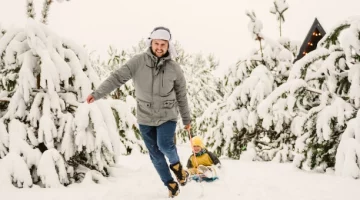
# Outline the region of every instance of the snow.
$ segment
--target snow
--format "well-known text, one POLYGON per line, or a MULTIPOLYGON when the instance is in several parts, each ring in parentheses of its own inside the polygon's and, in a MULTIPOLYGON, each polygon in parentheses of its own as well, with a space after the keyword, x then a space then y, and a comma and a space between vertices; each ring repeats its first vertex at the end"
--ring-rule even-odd
MULTIPOLYGON (((302 77, 301 70, 303 69, 307 70, 308 69, 304 67, 307 65, 315 61, 315 60, 325 56, 327 56, 331 53, 330 52, 328 49, 319 47, 315 50, 317 51, 313 51, 307 54, 301 59, 294 64, 290 72, 289 79, 298 79, 302 77)), ((305 80, 307 80, 306 77, 305 80)))
POLYGON ((44 152, 40 159, 37 171, 38 171, 38 175, 41 179, 43 184, 44 184, 45 188, 53 188, 64 187, 63 184, 65 184, 69 183, 68 177, 67 176, 67 172, 65 167, 65 163, 61 155, 57 150, 53 149, 49 149, 48 151, 44 152))
MULTIPOLYGON (((180 194, 175 199, 183 200, 196 199, 212 200, 217 199, 257 199, 286 200, 290 199, 297 200, 315 200, 320 199, 335 200, 342 199, 353 200, 358 199, 360 192, 358 189, 358 180, 336 176, 333 173, 323 174, 301 171, 290 164, 282 164, 270 162, 255 162, 221 159, 222 165, 219 180, 211 183, 203 183, 190 182, 185 186, 180 188, 180 194)), ((58 200, 62 199, 77 200, 99 199, 104 200, 113 200, 122 199, 126 200, 161 199, 168 199, 166 187, 162 185, 162 183, 151 163, 150 158, 146 155, 137 154, 139 155, 123 156, 119 158, 122 161, 117 168, 111 168, 111 177, 104 179, 98 177, 96 172, 87 172, 83 183, 70 185, 66 188, 52 188, 42 189, 37 187, 30 189, 21 189, 21 192, 17 189, 6 188, 0 187, 1 197, 5 199, 19 200, 22 199, 47 199, 58 200), (92 180, 95 180, 101 184, 95 184, 92 180)), ((178 145, 182 163, 186 162, 190 154, 190 144, 178 145)))
POLYGON ((236 102, 238 101, 237 98, 240 98, 240 103, 245 105, 248 100, 249 95, 250 97, 250 106, 251 108, 255 108, 258 103, 260 102, 268 95, 272 92, 273 88, 272 89, 273 83, 273 77, 268 69, 268 68, 263 65, 258 65, 252 72, 249 78, 245 79, 245 80, 240 86, 235 89, 231 95, 228 100, 229 103, 232 104, 233 108, 237 108, 236 102))
POLYGON ((274 0, 274 7, 271 7, 270 10, 271 13, 276 14, 278 19, 280 19, 281 15, 284 11, 288 9, 289 5, 286 2, 286 0, 274 0))
MULTIPOLYGON (((342 20, 339 22, 334 23, 332 27, 329 30, 325 31, 327 32, 326 36, 328 37, 323 37, 319 42, 318 44, 321 46, 329 46, 330 41, 328 41, 330 36, 334 35, 339 27, 343 27, 348 26, 355 22, 356 24, 360 20, 360 16, 351 16, 344 20, 342 20)), ((335 42, 338 44, 338 41, 335 42)), ((351 38, 353 38, 352 36, 351 38)), ((339 37, 338 39, 340 39, 339 37)))
POLYGON ((360 106, 360 92, 359 94, 360 88, 360 64, 355 64, 354 66, 353 64, 349 72, 348 80, 352 83, 349 90, 350 90, 349 95, 350 98, 355 100, 355 105, 358 109, 360 106))
POLYGON ((284 106, 288 105, 289 110, 291 111, 294 103, 294 101, 291 95, 293 95, 296 91, 297 90, 302 87, 306 87, 306 82, 300 79, 295 79, 297 80, 292 80, 287 82, 283 84, 277 88, 263 101, 257 106, 257 111, 260 117, 264 119, 263 124, 263 125, 267 130, 271 126, 272 118, 280 118, 275 116, 287 115, 287 111, 285 110, 284 106), (277 101, 284 92, 288 92, 290 93, 288 101, 284 100, 282 101, 278 101, 273 107, 273 103, 277 101), (273 111, 269 112, 272 108, 273 111))
POLYGON ((102 161, 101 163, 100 156, 101 146, 104 145, 111 154, 112 152, 112 148, 111 144, 110 137, 108 137, 108 131, 107 124, 103 121, 103 116, 100 109, 97 105, 97 102, 93 104, 82 103, 78 108, 75 114, 75 120, 74 118, 75 126, 75 143, 78 151, 81 151, 84 146, 89 154, 93 152, 97 155, 93 162, 98 163, 101 170, 104 167, 102 161), (88 128, 91 122, 93 130, 88 128), (93 131, 97 133, 93 135, 93 131))
POLYGON ((251 33, 253 38, 256 39, 257 39, 262 37, 262 33, 261 33, 263 26, 262 22, 259 20, 257 18, 254 12, 246 11, 246 15, 250 18, 250 22, 248 24, 248 29, 251 33))
MULTIPOLYGON (((337 96, 333 101, 331 105, 327 106, 321 110, 318 114, 317 120, 316 123, 316 127, 319 140, 320 138, 320 143, 323 139, 325 140, 329 140, 332 134, 332 131, 330 126, 330 122, 333 118, 337 118, 337 121, 338 125, 336 126, 344 126, 345 120, 346 120, 351 117, 351 116, 354 111, 352 106, 337 96)), ((324 98, 328 95, 323 95, 324 98)), ((326 101, 327 99, 323 100, 326 101)))
POLYGON ((247 150, 243 152, 240 158, 240 161, 255 161, 256 159, 256 152, 255 148, 256 148, 253 142, 249 142, 247 145, 247 150))
POLYGON ((360 167, 359 169, 360 162, 358 158, 360 155, 360 112, 358 112, 356 118, 351 119, 348 123, 345 131, 341 137, 341 139, 336 155, 336 159, 337 161, 335 167, 335 172, 337 175, 358 178, 360 177, 360 167))
POLYGON ((32 186, 32 182, 30 173, 29 172, 28 167, 22 158, 18 154, 14 153, 10 153, 2 160, 0 160, 0 165, 2 170, 0 172, 0 191, 2 192, 3 189, 9 189, 13 188, 13 185, 11 185, 12 180, 16 180, 15 184, 19 187, 27 188, 32 186))
POLYGON ((2 119, 0 119, 0 158, 2 158, 8 153, 7 149, 9 146, 9 136, 5 126, 2 119))
POLYGON ((63 138, 60 149, 60 151, 64 156, 65 160, 68 161, 71 157, 75 155, 75 153, 76 149, 74 144, 75 144, 73 137, 72 128, 73 130, 73 120, 74 120, 73 116, 69 113, 66 113, 60 120, 60 126, 58 130, 58 134, 60 138, 63 138))
POLYGON ((347 139, 342 139, 342 140, 338 148, 338 151, 336 157, 337 163, 336 161, 335 170, 337 175, 351 177, 356 178, 356 179, 360 177, 360 170, 358 166, 360 163, 358 158, 360 155, 360 144, 357 140, 350 138, 345 138, 347 139))

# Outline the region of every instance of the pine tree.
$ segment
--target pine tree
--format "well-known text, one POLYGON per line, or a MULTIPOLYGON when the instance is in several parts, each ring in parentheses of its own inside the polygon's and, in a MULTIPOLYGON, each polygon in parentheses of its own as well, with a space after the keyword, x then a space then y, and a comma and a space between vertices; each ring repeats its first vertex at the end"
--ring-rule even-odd
POLYGON ((265 114, 268 109, 266 116, 276 116, 279 112, 271 108, 280 101, 287 102, 287 114, 291 114, 293 117, 292 129, 297 137, 296 142, 294 164, 298 167, 305 170, 315 170, 321 172, 335 168, 337 174, 359 177, 358 158, 360 154, 360 147, 358 135, 356 129, 356 117, 360 104, 360 95, 359 90, 360 84, 360 52, 359 37, 360 31, 358 27, 359 19, 352 18, 339 24, 325 36, 318 44, 317 49, 311 52, 295 63, 294 67, 291 71, 287 82, 272 93, 267 100, 267 105, 263 105, 263 110, 265 114))
MULTIPOLYGON (((100 173, 104 176, 109 175, 109 169, 118 162, 118 157, 121 153, 121 144, 112 108, 106 100, 100 100, 93 104, 84 103, 87 96, 100 82, 97 75, 93 70, 87 55, 83 48, 68 40, 62 39, 55 34, 45 25, 34 20, 35 14, 31 14, 25 29, 9 29, 0 39, 1 63, 0 70, 3 86, 9 93, 10 102, 6 111, 0 119, 0 145, 1 169, 0 178, 1 187, 11 186, 22 187, 32 187, 33 183, 45 187, 57 187, 70 184, 83 179, 84 175, 98 179, 100 173)), ((129 112, 121 111, 124 116, 129 112)))
MULTIPOLYGON (((201 54, 195 54, 195 55, 184 58, 182 62, 180 62, 182 68, 187 82, 187 94, 192 120, 192 134, 198 134, 197 120, 213 102, 214 102, 223 98, 219 92, 217 79, 214 77, 213 72, 217 67, 218 63, 212 55, 205 57, 201 54)), ((187 132, 183 130, 183 126, 182 123, 178 123, 177 134, 179 141, 187 141, 189 137, 187 132)), ((178 58, 179 59, 183 58, 180 55, 178 58)), ((182 52, 179 46, 179 52, 182 52)))
POLYGON ((185 69, 185 75, 187 79, 188 89, 188 93, 189 101, 192 112, 193 117, 201 116, 204 111, 210 103, 214 102, 217 100, 221 99, 221 97, 217 91, 217 87, 215 79, 212 73, 216 66, 218 66, 218 62, 215 61, 213 56, 210 55, 206 60, 201 54, 196 54, 198 55, 193 56, 188 65, 183 67, 187 69, 185 69))
MULTIPOLYGON (((259 48, 252 51, 248 59, 240 61, 234 66, 230 67, 224 82, 226 94, 224 100, 225 105, 220 103, 222 110, 214 109, 208 113, 216 113, 215 116, 203 116, 200 129, 206 131, 205 137, 212 150, 228 157, 255 160, 266 160, 287 161, 291 159, 291 148, 293 141, 289 126, 290 120, 281 115, 277 116, 280 122, 273 124, 261 115, 258 111, 258 107, 271 92, 276 88, 280 86, 287 80, 293 61, 296 49, 296 45, 286 38, 281 37, 278 41, 274 41, 266 37, 262 34, 262 24, 257 18, 254 12, 246 12, 251 21, 248 26, 253 38, 258 42, 259 48), (209 129, 223 134, 212 139, 214 133, 209 133, 209 129), (243 156, 244 150, 247 150, 243 156), (216 120, 215 124, 212 120, 216 120)), ((283 105, 278 105, 278 109, 284 109, 283 105)))
POLYGON ((231 150, 226 154, 223 149, 230 149, 224 146, 231 143, 226 142, 223 136, 225 135, 224 122, 227 122, 223 118, 225 115, 226 109, 224 109, 226 103, 221 99, 210 104, 203 114, 196 120, 197 134, 202 135, 207 148, 217 155, 225 154, 230 156, 228 157, 232 157, 231 150))
MULTIPOLYGON (((0 117, 2 117, 7 109, 9 102, 10 97, 12 96, 12 92, 15 87, 16 83, 14 83, 14 80, 16 76, 15 70, 8 70, 4 69, 5 64, 3 61, 4 56, 5 56, 4 52, 5 50, 4 49, 0 49, 0 117)), ((2 39, 6 32, 0 24, 0 41, 6 41, 2 39)))

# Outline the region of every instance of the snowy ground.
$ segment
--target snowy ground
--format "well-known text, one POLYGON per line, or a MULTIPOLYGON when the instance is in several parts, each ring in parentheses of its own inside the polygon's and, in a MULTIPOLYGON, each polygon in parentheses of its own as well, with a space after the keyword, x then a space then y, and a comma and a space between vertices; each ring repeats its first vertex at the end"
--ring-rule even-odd
MULTIPOLYGON (((265 163, 251 162, 243 162, 231 160, 221 160, 223 164, 223 168, 221 174, 221 179, 212 183, 202 183, 190 182, 185 187, 181 187, 180 195, 175 199, 182 200, 200 199, 209 200, 214 200, 224 198, 230 199, 253 200, 313 200, 336 200, 343 199, 348 200, 359 199, 360 195, 360 180, 356 180, 333 176, 335 175, 311 173, 302 171, 295 168, 290 164, 265 163)), ((78 184, 67 188, 51 189, 24 189, 4 190, 0 188, 0 199, 22 200, 26 199, 47 200, 98 200, 102 199, 109 200, 130 200, 167 199, 167 190, 160 181, 147 155, 135 155, 121 158, 123 161, 119 169, 114 170, 115 178, 111 178, 109 183, 101 185, 95 184, 78 184)), ((182 145, 178 147, 182 161, 185 165, 187 159, 191 152, 188 145, 182 145)))

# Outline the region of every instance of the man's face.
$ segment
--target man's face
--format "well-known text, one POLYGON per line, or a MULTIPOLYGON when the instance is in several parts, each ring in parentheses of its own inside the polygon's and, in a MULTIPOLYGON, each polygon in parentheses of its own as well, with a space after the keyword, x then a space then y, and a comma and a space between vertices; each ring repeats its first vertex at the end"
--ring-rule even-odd
POLYGON ((152 50, 155 54, 157 57, 161 57, 167 52, 168 48, 169 44, 168 46, 168 41, 164 40, 154 39, 153 38, 151 46, 152 50))

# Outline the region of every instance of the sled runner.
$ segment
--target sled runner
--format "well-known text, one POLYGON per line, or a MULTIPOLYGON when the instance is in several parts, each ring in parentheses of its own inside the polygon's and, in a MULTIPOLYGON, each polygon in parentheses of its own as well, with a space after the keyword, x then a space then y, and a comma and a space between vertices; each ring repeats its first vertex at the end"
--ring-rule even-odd
POLYGON ((189 177, 191 181, 192 180, 195 180, 197 182, 203 181, 208 182, 212 182, 218 179, 219 179, 217 175, 216 170, 214 167, 208 167, 201 165, 198 168, 199 172, 200 172, 199 174, 195 174, 189 177))

